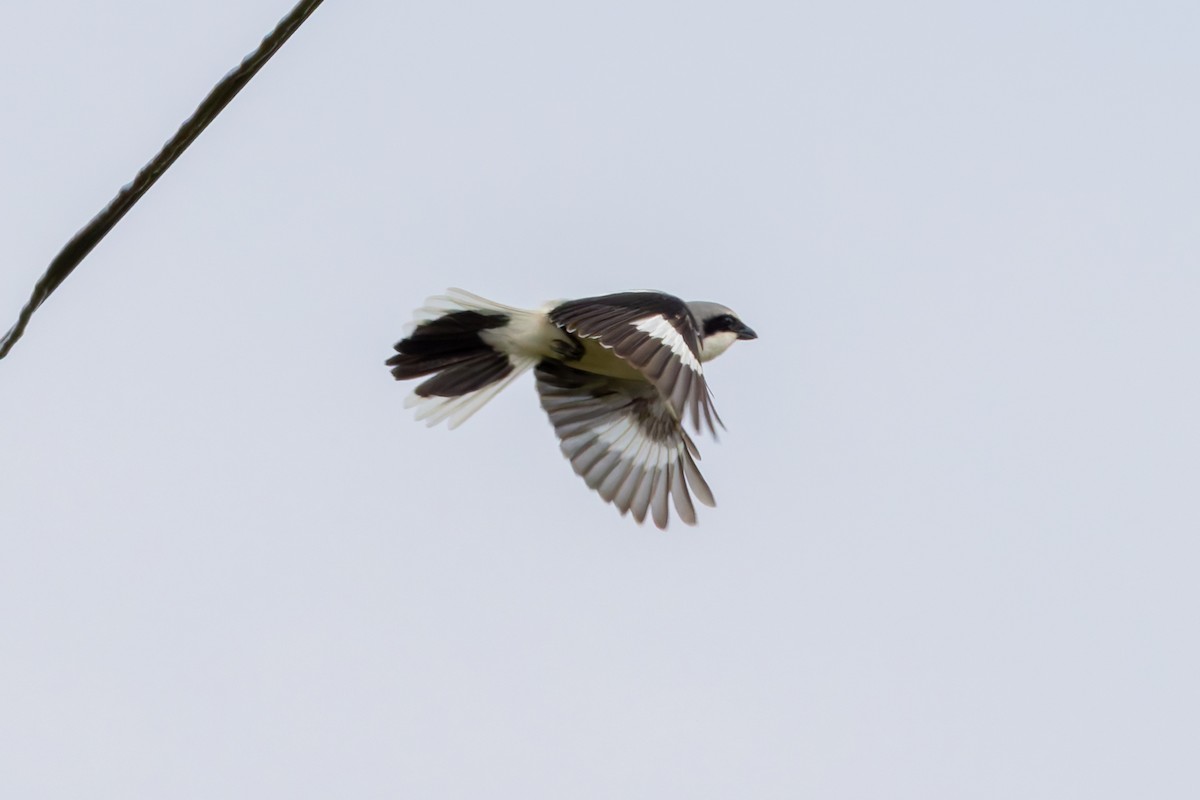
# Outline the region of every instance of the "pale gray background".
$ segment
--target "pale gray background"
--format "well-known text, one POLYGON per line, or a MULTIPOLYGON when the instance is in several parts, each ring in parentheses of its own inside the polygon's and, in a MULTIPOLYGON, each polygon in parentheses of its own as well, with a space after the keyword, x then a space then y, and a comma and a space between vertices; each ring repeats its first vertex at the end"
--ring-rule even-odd
MULTIPOLYGON (((736 798, 1193 798, 1200 795, 1197 615, 1200 299, 1200 5, 1185 3, 383 2, 328 2, 53 298, 0 370, 0 795, 9 798, 736 798), (564 462, 527 378, 454 433, 413 423, 383 362, 415 306, 451 284, 515 305, 648 286, 733 305, 762 336, 715 363, 709 373, 729 434, 700 442, 719 503, 695 528, 641 529, 595 498, 564 462)), ((6 328, 50 257, 172 133, 208 89, 288 10, 280 0, 63 2, 7 3, 0 17, 1 324, 6 328)))

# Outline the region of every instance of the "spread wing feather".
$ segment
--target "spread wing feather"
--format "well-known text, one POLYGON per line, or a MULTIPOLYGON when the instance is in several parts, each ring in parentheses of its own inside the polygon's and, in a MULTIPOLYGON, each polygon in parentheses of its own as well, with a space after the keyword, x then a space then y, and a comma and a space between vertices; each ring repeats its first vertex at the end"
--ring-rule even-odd
POLYGON ((690 414, 693 427, 698 430, 707 427, 714 435, 721 418, 716 414, 700 362, 700 333, 694 316, 682 300, 660 292, 628 292, 564 302, 550 311, 550 319, 555 325, 580 338, 594 339, 643 374, 658 391, 678 419, 683 420, 690 414))
POLYGON ((678 518, 688 524, 695 524, 696 516, 691 494, 707 506, 716 505, 711 492, 694 461, 700 454, 661 394, 653 386, 639 381, 618 379, 577 370, 559 361, 544 359, 535 370, 540 399, 559 437, 561 450, 589 486, 625 514, 631 512, 639 523, 649 515, 660 529, 666 527, 669 515, 669 500, 673 500, 678 518))

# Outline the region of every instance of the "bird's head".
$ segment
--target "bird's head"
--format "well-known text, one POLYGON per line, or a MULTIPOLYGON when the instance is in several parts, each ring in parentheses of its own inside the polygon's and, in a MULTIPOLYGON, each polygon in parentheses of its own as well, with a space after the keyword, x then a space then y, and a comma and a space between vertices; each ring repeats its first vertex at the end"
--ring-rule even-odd
POLYGON ((700 361, 706 362, 720 355, 738 339, 749 340, 757 338, 757 334, 742 321, 737 314, 727 307, 716 303, 700 301, 687 304, 698 324, 701 335, 700 361))

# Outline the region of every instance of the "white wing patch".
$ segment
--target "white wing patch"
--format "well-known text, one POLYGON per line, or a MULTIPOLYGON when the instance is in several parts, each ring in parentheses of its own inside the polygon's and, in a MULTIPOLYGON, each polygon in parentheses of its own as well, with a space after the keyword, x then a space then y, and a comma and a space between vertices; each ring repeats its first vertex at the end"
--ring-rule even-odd
POLYGON ((630 323, 637 329, 662 342, 666 345, 679 360, 697 374, 702 374, 702 367, 700 362, 687 344, 683 337, 669 321, 661 315, 655 315, 630 323))

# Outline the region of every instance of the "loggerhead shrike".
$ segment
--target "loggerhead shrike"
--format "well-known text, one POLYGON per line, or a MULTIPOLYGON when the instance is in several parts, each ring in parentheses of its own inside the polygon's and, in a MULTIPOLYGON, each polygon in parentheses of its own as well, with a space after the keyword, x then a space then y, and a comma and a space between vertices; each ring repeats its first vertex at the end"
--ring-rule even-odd
POLYGON ((695 463, 700 454, 681 424, 689 414, 698 433, 705 426, 715 435, 719 423, 701 365, 723 353, 737 340, 757 337, 728 307, 709 302, 686 302, 662 292, 640 291, 549 303, 531 312, 499 304, 453 288, 417 311, 414 323, 387 363, 397 380, 428 376, 406 401, 429 426, 448 419, 451 429, 462 423, 521 373, 533 367, 541 403, 557 433, 562 451, 590 487, 641 524, 649 510, 657 527, 666 528, 670 495, 680 520, 695 525, 696 517, 688 488, 704 505, 715 506, 713 496, 695 463))

